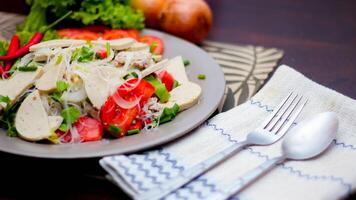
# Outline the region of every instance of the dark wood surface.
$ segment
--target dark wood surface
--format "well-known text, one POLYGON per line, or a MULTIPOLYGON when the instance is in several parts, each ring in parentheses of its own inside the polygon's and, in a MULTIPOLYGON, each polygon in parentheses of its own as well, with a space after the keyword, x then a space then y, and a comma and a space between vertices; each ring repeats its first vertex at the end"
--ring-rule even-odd
MULTIPOLYGON (((208 0, 214 12, 214 26, 209 38, 211 40, 234 43, 259 45, 269 47, 277 47, 285 50, 285 56, 281 63, 292 66, 314 80, 355 99, 356 96, 356 0, 301 0, 297 1, 293 0, 208 0)), ((101 177, 104 173, 98 165, 96 159, 76 160, 47 160, 19 157, 2 153, 0 164, 0 199, 101 199, 128 199, 118 188, 101 177), (99 178, 93 178, 91 174, 97 174, 99 178)), ((0 10, 23 13, 27 10, 23 2, 19 0, 6 1, 1 0, 0 10)))

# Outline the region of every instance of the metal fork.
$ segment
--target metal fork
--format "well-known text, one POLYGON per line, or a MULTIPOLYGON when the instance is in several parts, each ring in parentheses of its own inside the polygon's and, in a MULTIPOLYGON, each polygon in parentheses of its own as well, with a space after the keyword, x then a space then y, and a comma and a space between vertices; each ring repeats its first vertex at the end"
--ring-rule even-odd
POLYGON ((248 134, 246 140, 236 143, 189 169, 182 172, 175 177, 167 181, 161 185, 146 192, 136 196, 135 199, 144 200, 149 200, 160 199, 183 186, 202 174, 216 166, 238 152, 244 147, 254 145, 270 145, 282 138, 301 112, 308 100, 292 92, 291 91, 284 99, 274 110, 261 125, 261 126, 254 130, 248 134))

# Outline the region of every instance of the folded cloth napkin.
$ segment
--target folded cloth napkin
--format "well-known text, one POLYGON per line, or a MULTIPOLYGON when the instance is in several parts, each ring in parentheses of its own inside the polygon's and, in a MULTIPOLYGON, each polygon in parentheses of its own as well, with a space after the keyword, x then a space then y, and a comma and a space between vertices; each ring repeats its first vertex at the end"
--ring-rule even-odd
MULTIPOLYGON (((129 195, 133 197, 159 185, 164 184, 166 180, 195 165, 232 144, 244 139, 248 133, 259 125, 273 109, 291 90, 308 97, 309 101, 297 121, 323 111, 333 111, 337 113, 340 121, 339 131, 330 148, 323 154, 317 158, 304 161, 289 161, 280 165, 245 189, 233 199, 339 199, 350 193, 356 187, 356 163, 354 159, 356 155, 356 101, 314 82, 287 66, 280 66, 271 79, 251 100, 226 112, 217 115, 186 136, 157 150, 150 151, 140 154, 109 156, 100 160, 100 164, 108 171, 113 181, 125 190, 129 195)), ((238 180, 241 175, 254 168, 263 162, 281 153, 281 140, 274 145, 259 147, 255 146, 246 148, 225 162, 178 190, 170 194, 166 199, 204 199, 213 193, 218 192, 222 188, 238 180)))

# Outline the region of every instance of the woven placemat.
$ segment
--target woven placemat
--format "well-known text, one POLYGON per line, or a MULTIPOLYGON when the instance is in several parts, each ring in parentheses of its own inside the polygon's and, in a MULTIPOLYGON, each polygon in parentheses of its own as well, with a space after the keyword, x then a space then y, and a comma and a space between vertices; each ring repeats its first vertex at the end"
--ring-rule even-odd
MULTIPOLYGON (((258 46, 246 45, 235 45, 217 42, 205 41, 201 47, 209 53, 217 62, 221 66, 225 76, 227 86, 224 99, 219 107, 219 112, 228 110, 246 101, 254 94, 258 91, 268 77, 269 74, 275 69, 283 55, 283 51, 275 48, 266 48, 258 46)), ((0 37, 7 39, 11 38, 16 28, 16 26, 24 20, 24 16, 12 13, 0 12, 0 29, 1 33, 0 37)))

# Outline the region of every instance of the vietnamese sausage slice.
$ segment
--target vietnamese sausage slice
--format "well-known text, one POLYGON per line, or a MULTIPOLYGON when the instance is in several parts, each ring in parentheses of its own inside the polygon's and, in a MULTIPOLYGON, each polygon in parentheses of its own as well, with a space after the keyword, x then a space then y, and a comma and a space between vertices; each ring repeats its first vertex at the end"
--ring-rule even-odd
POLYGON ((108 42, 109 43, 111 48, 115 50, 122 50, 130 48, 135 42, 135 40, 131 38, 121 38, 123 39, 107 40, 102 40, 92 41, 92 44, 97 45, 101 45, 105 46, 108 42))
POLYGON ((172 108, 174 104, 178 104, 180 108, 180 112, 191 107, 197 103, 202 93, 201 87, 198 85, 192 82, 188 82, 188 83, 183 84, 173 89, 170 93, 171 96, 168 102, 164 104, 160 104, 164 107, 167 107, 172 108))
POLYGON ((15 125, 20 137, 30 141, 37 141, 48 138, 51 134, 51 128, 49 124, 49 119, 46 111, 41 101, 40 95, 37 89, 27 96, 20 106, 16 115, 15 120, 15 125))
POLYGON ((53 131, 57 130, 60 126, 63 121, 63 117, 59 116, 49 116, 48 119, 50 129, 53 131))
POLYGON ((57 39, 55 40, 51 40, 39 43, 31 46, 30 48, 30 52, 33 52, 38 50, 42 48, 62 48, 71 46, 75 46, 87 44, 85 40, 66 39, 57 39))
MULTIPOLYGON (((13 102, 22 94, 34 84, 35 80, 41 76, 43 72, 39 67, 36 71, 30 72, 26 72, 16 71, 14 75, 10 77, 10 79, 0 81, 0 95, 7 96, 10 98, 11 102, 13 102)), ((1 103, 0 104, 4 107, 6 106, 5 105, 1 103)))
POLYGON ((49 92, 55 90, 56 88, 57 81, 62 80, 64 74, 66 69, 65 63, 63 60, 58 64, 57 64, 53 62, 48 63, 44 68, 46 70, 44 74, 36 81, 36 88, 40 90, 40 91, 49 92))

